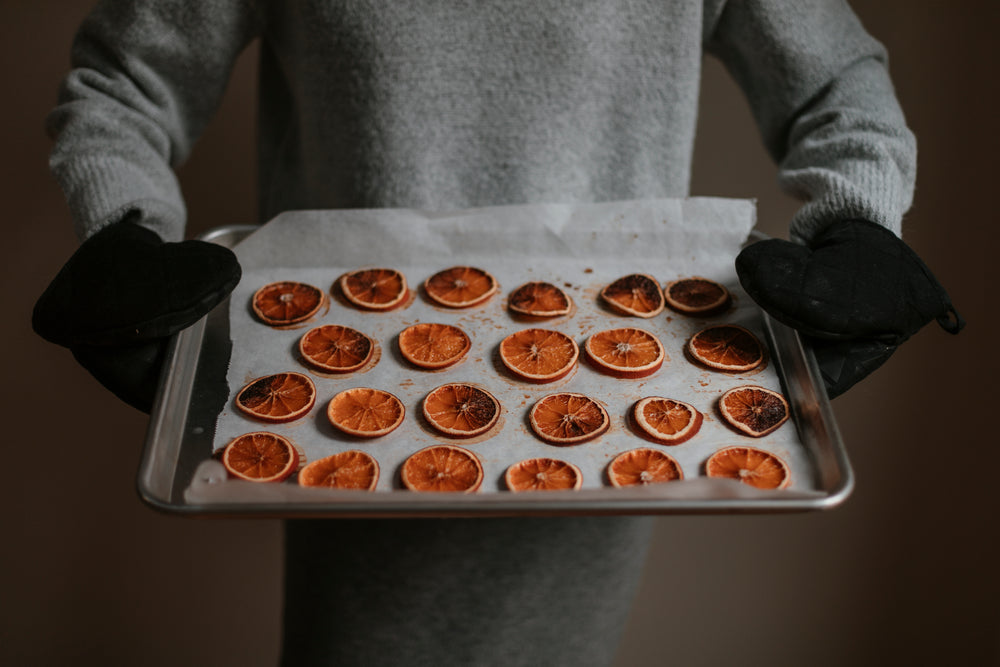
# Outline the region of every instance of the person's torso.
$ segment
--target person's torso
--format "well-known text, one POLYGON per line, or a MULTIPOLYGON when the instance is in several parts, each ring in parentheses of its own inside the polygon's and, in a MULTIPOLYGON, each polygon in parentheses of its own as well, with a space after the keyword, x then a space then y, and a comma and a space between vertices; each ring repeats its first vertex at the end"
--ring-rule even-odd
POLYGON ((270 3, 262 52, 261 101, 261 216, 292 208, 401 207, 448 209, 505 203, 587 201, 687 194, 702 54, 702 2, 507 0, 401 2, 397 0, 305 0, 270 3))

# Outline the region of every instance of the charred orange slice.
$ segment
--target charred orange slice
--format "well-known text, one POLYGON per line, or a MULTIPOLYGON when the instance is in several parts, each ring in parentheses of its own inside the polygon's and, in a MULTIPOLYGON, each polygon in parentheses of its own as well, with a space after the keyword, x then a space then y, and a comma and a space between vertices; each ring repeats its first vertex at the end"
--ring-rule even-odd
POLYGON ((513 291, 508 298, 508 307, 510 311, 516 314, 528 317, 545 318, 557 317, 569 314, 572 309, 572 302, 569 296, 559 287, 551 283, 543 281, 534 281, 522 285, 513 291))
POLYGON ((667 306, 676 311, 688 315, 699 315, 703 316, 717 313, 727 307, 731 300, 731 296, 727 288, 720 283, 706 278, 694 277, 680 279, 670 282, 664 287, 664 295, 667 306))
POLYGON ((266 422, 279 423, 292 421, 307 414, 314 404, 316 396, 315 384, 308 377, 299 373, 286 372, 266 376, 253 380, 239 391, 235 400, 236 407, 246 415, 266 422))
POLYGON ((423 401, 423 414, 428 423, 441 433, 455 437, 472 437, 486 432, 496 424, 500 415, 500 405, 496 398, 488 392, 472 385, 460 383, 453 383, 440 386, 430 392, 423 401))
POLYGON ((772 432, 781 426, 789 417, 789 405, 783 395, 775 391, 757 386, 742 386, 728 390, 720 397, 718 405, 721 414, 726 422, 744 434, 754 437, 761 437, 772 432))
POLYGON ((645 318, 652 318, 663 311, 665 303, 663 293, 657 281, 652 277, 645 274, 636 273, 623 276, 604 287, 600 294, 605 303, 615 311, 621 314, 645 318))

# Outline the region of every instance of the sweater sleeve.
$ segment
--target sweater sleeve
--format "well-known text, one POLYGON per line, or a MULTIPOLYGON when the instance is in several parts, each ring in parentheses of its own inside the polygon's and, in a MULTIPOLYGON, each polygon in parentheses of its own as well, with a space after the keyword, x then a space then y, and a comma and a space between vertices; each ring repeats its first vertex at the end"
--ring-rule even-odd
POLYGON ((256 35, 259 21, 250 0, 102 0, 83 22, 73 42, 70 71, 60 88, 57 105, 46 120, 46 130, 54 141, 49 167, 66 196, 78 236, 84 239, 128 213, 140 213, 139 222, 169 241, 182 238, 187 215, 174 168, 181 164, 219 104, 236 58, 256 35))
POLYGON ((706 51, 719 57, 747 97, 769 153, 778 164, 780 186, 806 203, 791 220, 790 237, 805 242, 828 224, 840 219, 861 218, 880 224, 900 235, 902 216, 912 203, 916 163, 915 139, 907 127, 888 74, 886 51, 864 29, 844 0, 733 0, 707 9, 706 51))

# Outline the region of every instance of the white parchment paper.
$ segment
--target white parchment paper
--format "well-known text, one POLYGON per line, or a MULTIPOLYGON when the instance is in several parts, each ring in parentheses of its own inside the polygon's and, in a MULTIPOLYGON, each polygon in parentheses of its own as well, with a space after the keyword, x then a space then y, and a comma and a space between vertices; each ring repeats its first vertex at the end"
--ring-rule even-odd
MULTIPOLYGON (((709 324, 727 322, 743 325, 765 340, 758 309, 739 287, 732 261, 755 224, 755 204, 748 200, 692 198, 571 205, 534 205, 493 207, 445 213, 404 210, 303 211, 286 213, 267 223, 235 248, 245 272, 231 299, 230 321, 233 349, 229 371, 230 401, 218 419, 215 447, 222 447, 239 434, 266 429, 292 439, 311 461, 347 449, 364 449, 378 460, 382 473, 374 496, 411 493, 401 489, 397 471, 407 456, 426 446, 441 443, 459 444, 477 453, 483 464, 486 478, 479 493, 468 497, 470 504, 505 491, 502 479, 506 467, 525 458, 547 456, 575 463, 585 474, 581 494, 621 492, 608 487, 604 470, 615 454, 637 447, 660 447, 678 460, 688 481, 635 492, 644 494, 753 495, 753 490, 701 480, 704 459, 721 447, 739 444, 756 446, 779 454, 792 468, 792 492, 810 493, 816 488, 810 463, 791 421, 763 439, 743 437, 720 421, 716 400, 728 388, 749 383, 781 390, 773 363, 743 375, 707 370, 688 361, 682 351, 689 336, 709 324), (605 376, 583 362, 567 378, 542 386, 518 381, 507 373, 497 359, 497 345, 506 335, 531 325, 570 334, 582 348, 588 335, 606 328, 636 326, 656 334, 664 345, 669 360, 651 377, 626 381, 605 376), (282 280, 304 281, 327 291, 343 272, 373 265, 402 270, 417 296, 407 308, 383 313, 361 311, 333 298, 327 313, 295 329, 273 329, 255 319, 249 306, 252 295, 262 284, 282 280), (598 302, 598 291, 610 281, 630 272, 648 273, 662 282, 697 275, 723 282, 735 296, 729 311, 709 318, 693 318, 668 311, 649 320, 613 314, 598 302), (462 440, 443 437, 422 423, 420 402, 431 389, 449 382, 468 382, 487 388, 502 404, 501 424, 486 437, 462 440), (535 437, 527 424, 526 413, 538 398, 556 391, 577 391, 603 402, 612 418, 611 430, 596 439, 576 446, 552 446, 535 437), (314 379, 319 396, 309 415, 291 424, 267 425, 244 416, 232 406, 236 393, 253 378, 284 371, 306 372, 314 379), (337 323, 358 329, 378 342, 380 362, 364 372, 335 376, 314 373, 297 359, 297 341, 310 327, 337 323), (340 434, 326 419, 327 402, 338 392, 358 385, 379 388, 399 396, 408 411, 402 426, 387 436, 367 441, 340 434), (397 352, 396 335, 415 322, 440 322, 458 325, 472 336, 472 350, 463 362, 442 371, 416 370, 397 352), (655 445, 633 433, 626 416, 635 400, 654 395, 687 401, 704 414, 705 422, 696 437, 678 446, 655 445), (464 311, 434 306, 419 294, 419 285, 436 271, 458 264, 479 266, 495 275, 502 288, 488 303, 464 311), (506 309, 508 293, 531 280, 547 280, 563 287, 576 304, 573 315, 530 324, 514 319, 506 309)), ((277 486, 230 482, 203 487, 194 499, 219 501, 233 498, 317 500, 316 489, 299 489, 293 479, 277 486)))

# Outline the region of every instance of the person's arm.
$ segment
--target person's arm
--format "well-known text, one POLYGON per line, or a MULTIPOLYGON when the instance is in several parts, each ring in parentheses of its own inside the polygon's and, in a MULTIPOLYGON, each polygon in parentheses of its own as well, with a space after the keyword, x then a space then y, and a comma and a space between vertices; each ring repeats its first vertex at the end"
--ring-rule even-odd
POLYGON ((83 240, 105 226, 120 220, 130 211, 138 213, 138 221, 171 242, 183 237, 186 210, 173 169, 184 161, 219 104, 236 58, 258 33, 260 20, 253 0, 103 0, 82 23, 72 46, 71 70, 60 88, 58 104, 47 119, 46 127, 54 142, 49 164, 68 201, 78 235, 83 240))
POLYGON ((746 95, 767 148, 778 165, 779 184, 805 202, 789 225, 792 242, 776 239, 750 245, 735 262, 742 285, 764 311, 810 337, 829 395, 838 396, 881 365, 899 345, 934 318, 953 334, 964 326, 948 296, 926 266, 901 239, 901 220, 912 201, 916 164, 916 147, 889 79, 885 49, 868 34, 843 0, 735 0, 706 4, 706 50, 720 58, 746 95))
POLYGON ((146 412, 151 409, 168 337, 189 326, 225 299, 241 278, 241 269, 232 251, 198 240, 183 241, 186 208, 173 169, 185 159, 218 105, 237 56, 258 33, 260 18, 250 0, 107 0, 98 4, 81 26, 72 48, 72 68, 60 91, 58 106, 48 115, 47 128, 55 143, 49 164, 67 199, 78 235, 83 242, 36 303, 31 324, 37 333, 51 342, 68 347, 83 366, 120 399, 146 412))
POLYGON ((902 113, 888 73, 886 49, 866 32, 844 0, 734 0, 709 7, 707 51, 719 57, 747 97, 766 147, 778 166, 781 187, 806 202, 790 223, 791 240, 806 241, 831 222, 849 218, 869 220, 900 234, 902 217, 912 201, 916 169, 916 143, 902 113))

